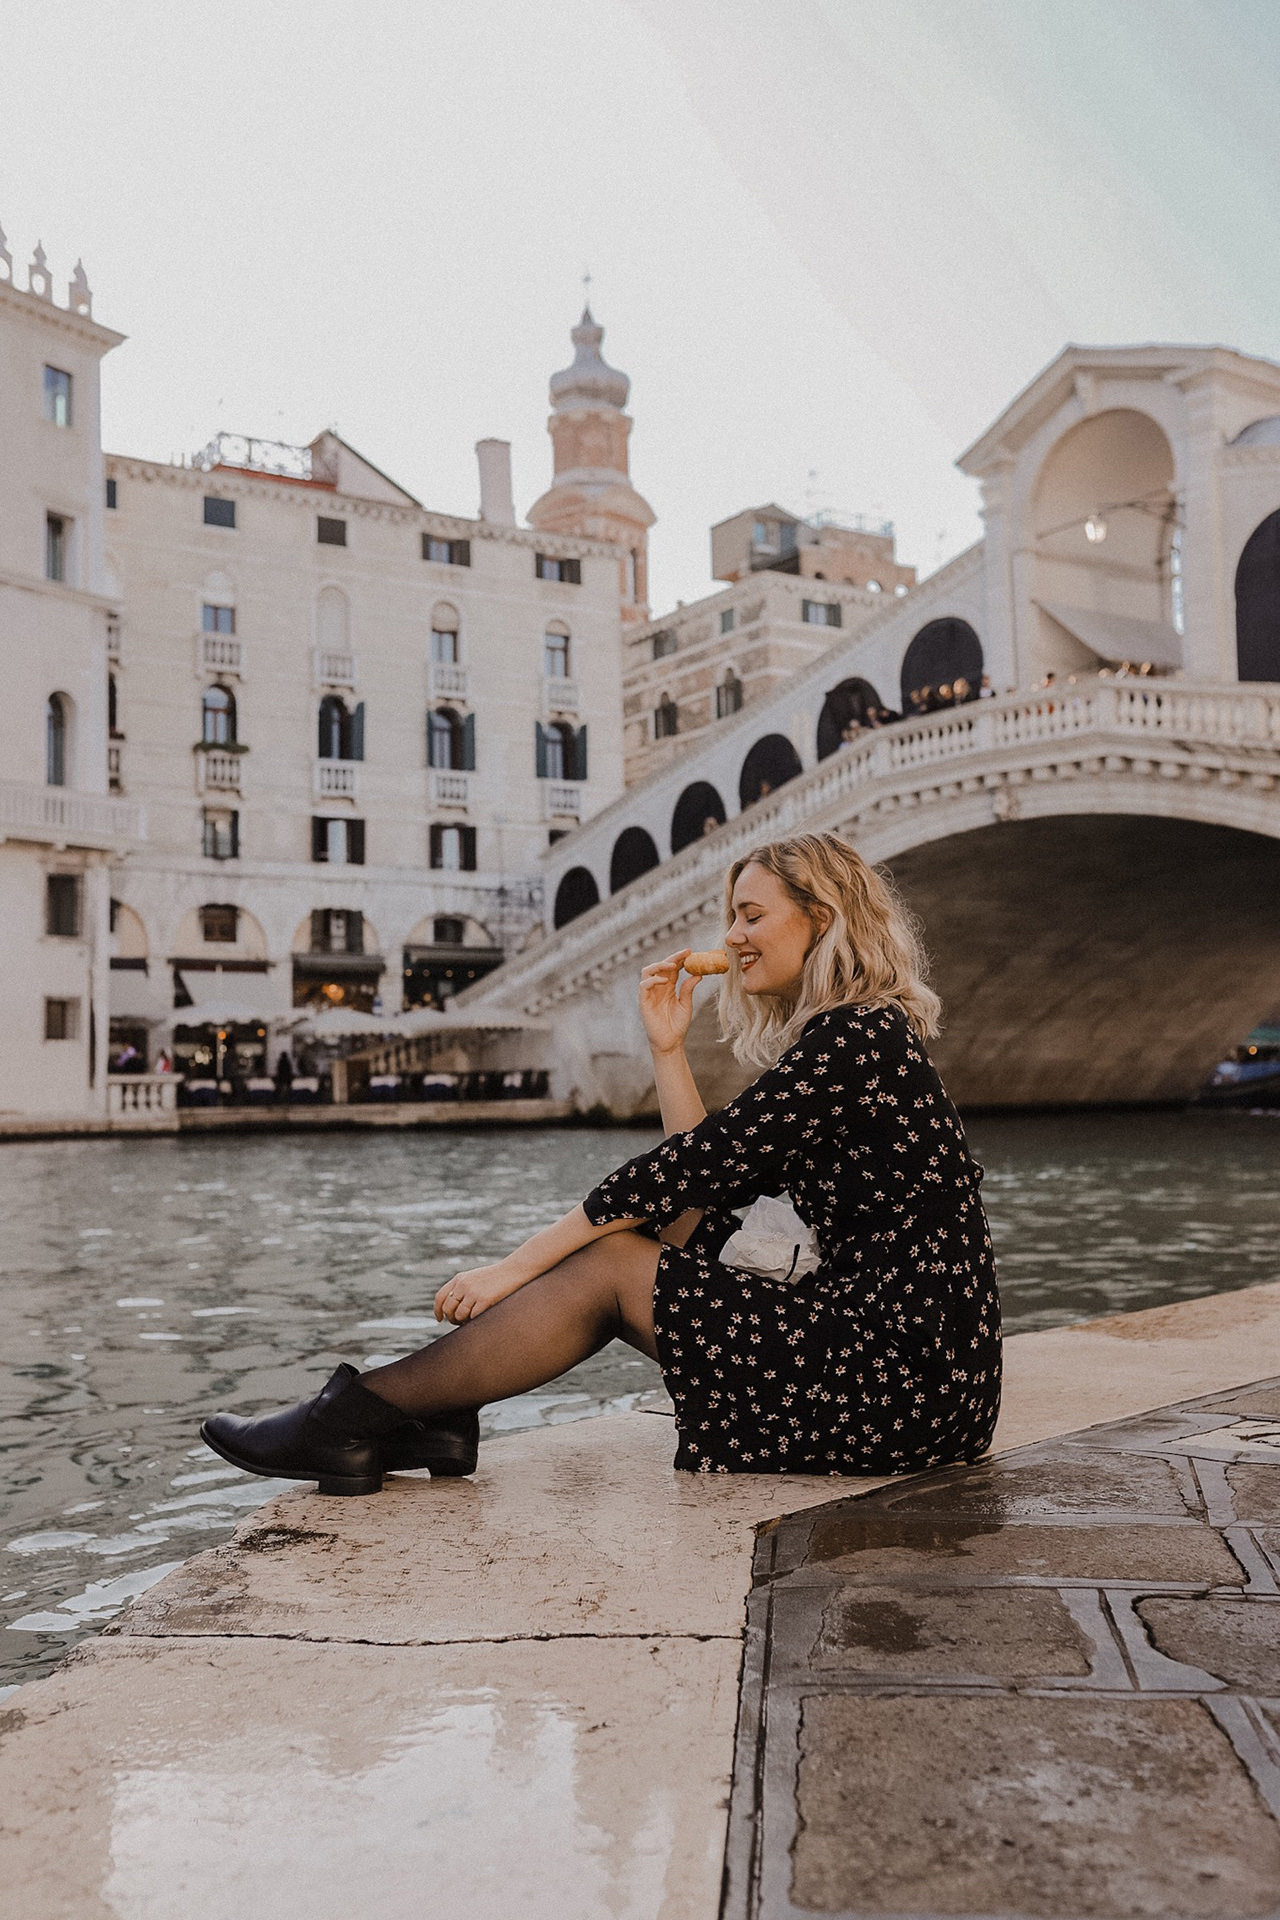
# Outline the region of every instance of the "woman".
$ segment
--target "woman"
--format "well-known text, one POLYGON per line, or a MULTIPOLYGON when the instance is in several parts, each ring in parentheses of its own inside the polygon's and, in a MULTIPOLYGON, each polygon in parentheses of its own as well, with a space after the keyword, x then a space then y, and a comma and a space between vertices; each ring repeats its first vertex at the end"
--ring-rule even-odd
POLYGON ((1000 1333, 991 1244, 961 1125, 920 1042, 936 1028, 938 1010, 912 929, 884 880, 835 835, 803 835, 762 847, 732 868, 726 885, 728 976, 720 996, 720 1022, 739 1059, 768 1068, 736 1101, 707 1117, 684 1053, 695 981, 680 976, 687 949, 643 970, 639 997, 667 1139, 607 1177, 577 1208, 495 1264, 462 1273, 437 1291, 434 1311, 458 1330, 414 1354, 361 1376, 344 1365, 315 1399, 259 1420, 216 1414, 201 1431, 217 1453, 252 1472, 316 1480, 327 1494, 377 1492, 384 1471, 416 1466, 461 1473, 474 1468, 478 1406, 543 1385, 617 1336, 659 1361, 677 1413, 677 1467, 700 1471, 893 1473, 978 1457, 989 1446, 999 1403, 1000 1333), (724 1265, 717 1253, 738 1222, 727 1210, 783 1192, 816 1233, 822 1264, 799 1281, 762 1278, 724 1265))

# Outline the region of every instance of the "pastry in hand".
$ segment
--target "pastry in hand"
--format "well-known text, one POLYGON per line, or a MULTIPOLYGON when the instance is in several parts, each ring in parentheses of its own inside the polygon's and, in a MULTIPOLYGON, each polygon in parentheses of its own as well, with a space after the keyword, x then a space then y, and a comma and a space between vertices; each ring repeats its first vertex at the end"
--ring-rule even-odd
POLYGON ((728 955, 723 949, 699 952, 690 952, 683 961, 683 970, 690 975, 696 977, 725 974, 729 969, 728 955))

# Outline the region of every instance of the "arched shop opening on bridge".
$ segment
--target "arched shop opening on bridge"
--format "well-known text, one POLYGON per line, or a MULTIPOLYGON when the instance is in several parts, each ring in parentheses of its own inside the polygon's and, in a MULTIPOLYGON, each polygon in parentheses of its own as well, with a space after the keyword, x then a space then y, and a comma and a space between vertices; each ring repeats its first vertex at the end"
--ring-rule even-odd
POLYGON ((403 1001, 406 1008, 429 1007, 443 1009, 455 995, 493 971, 502 962, 503 954, 485 926, 465 913, 434 914, 420 921, 405 941, 403 952, 403 1001))
POLYGON ((660 855, 652 837, 643 827, 631 826, 623 830, 614 845, 610 865, 610 893, 616 893, 660 863, 660 855))
POLYGON ((905 717, 978 698, 983 671, 983 652, 977 633, 967 621, 952 616, 931 621, 914 636, 904 655, 901 672, 902 711, 905 717), (955 683, 962 683, 958 699, 955 683))
POLYGON ((674 808, 671 827, 671 853, 675 855, 725 822, 726 814, 724 803, 717 789, 709 782, 697 781, 686 787, 680 795, 674 808))
POLYGON ((1269 515, 1253 532, 1242 551, 1235 576, 1237 664, 1241 681, 1280 682, 1280 510, 1269 515))
POLYGON ((1103 665, 1131 664, 1159 672, 1182 666, 1182 524, 1175 483, 1175 460, 1168 437, 1156 419, 1133 408, 1105 409, 1070 427, 1048 450, 1036 478, 1030 513, 1030 544, 1025 559, 1030 600, 1030 656, 1023 665, 1024 681, 1037 682, 1047 670, 1093 672, 1103 665))
POLYGON ((745 758, 739 780, 739 795, 740 805, 744 810, 802 773, 802 764, 793 744, 784 734, 775 733, 765 736, 752 747, 745 758))
POLYGON ((867 725, 873 714, 877 716, 885 712, 878 693, 868 680, 858 677, 849 677, 827 692, 818 718, 816 739, 818 759, 823 759, 838 749, 850 736, 851 732, 867 725))
POLYGON ((589 869, 580 866, 571 869, 565 874, 558 885, 553 908, 554 927, 558 929, 597 905, 600 897, 597 882, 589 869))

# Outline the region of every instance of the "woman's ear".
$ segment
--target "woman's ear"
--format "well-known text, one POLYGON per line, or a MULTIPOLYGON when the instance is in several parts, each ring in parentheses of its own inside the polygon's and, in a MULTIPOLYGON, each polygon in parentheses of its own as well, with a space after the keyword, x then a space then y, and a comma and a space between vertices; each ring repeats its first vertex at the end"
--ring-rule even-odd
POLYGON ((821 938, 830 928, 833 922, 833 915, 831 909, 816 900, 809 909, 810 918, 814 928, 814 935, 815 939, 821 938))

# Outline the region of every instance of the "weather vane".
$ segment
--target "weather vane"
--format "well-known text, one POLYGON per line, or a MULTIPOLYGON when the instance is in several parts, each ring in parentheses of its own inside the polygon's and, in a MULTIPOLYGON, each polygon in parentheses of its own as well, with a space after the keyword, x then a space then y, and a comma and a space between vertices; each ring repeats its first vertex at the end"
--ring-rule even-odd
POLYGON ((588 268, 583 275, 584 297, 588 305, 589 299, 590 287, 592 283, 592 277, 588 268))

